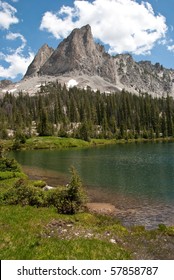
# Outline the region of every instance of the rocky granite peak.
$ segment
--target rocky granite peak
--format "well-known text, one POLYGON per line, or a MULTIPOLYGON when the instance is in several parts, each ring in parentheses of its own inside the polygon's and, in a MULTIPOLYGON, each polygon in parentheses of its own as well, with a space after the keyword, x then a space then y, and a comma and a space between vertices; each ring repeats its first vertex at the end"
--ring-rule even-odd
POLYGON ((24 77, 32 77, 38 75, 38 73, 40 69, 43 65, 49 58, 54 51, 54 49, 50 47, 46 44, 44 44, 39 50, 38 52, 29 66, 26 73, 24 77))
POLYGON ((134 93, 146 92, 155 96, 162 96, 168 94, 174 96, 174 70, 165 68, 158 63, 153 65, 150 61, 146 61, 136 62, 130 54, 119 54, 115 56, 111 56, 105 51, 104 47, 94 41, 90 25, 86 25, 82 27, 74 29, 68 37, 61 42, 55 50, 49 47, 45 44, 38 52, 33 61, 28 68, 25 78, 34 77, 48 79, 55 79, 56 77, 60 80, 67 82, 68 79, 75 79, 79 87, 84 87, 89 86, 92 88, 110 92, 124 89, 134 93))
POLYGON ((98 44, 95 43, 93 37, 90 25, 86 25, 79 29, 75 28, 67 38, 63 40, 44 65, 41 68, 39 72, 40 75, 62 75, 70 73, 81 75, 86 74, 90 76, 99 75, 97 76, 105 77, 108 81, 115 82, 115 78, 113 74, 113 70, 114 66, 112 57, 105 53, 104 48, 98 44))

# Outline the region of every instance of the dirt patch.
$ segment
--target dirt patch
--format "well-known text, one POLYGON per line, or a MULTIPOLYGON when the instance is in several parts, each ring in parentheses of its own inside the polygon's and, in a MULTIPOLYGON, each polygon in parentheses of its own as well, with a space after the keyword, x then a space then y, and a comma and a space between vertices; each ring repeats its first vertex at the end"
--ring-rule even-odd
POLYGON ((116 213, 116 209, 115 206, 109 203, 87 203, 87 206, 86 204, 88 211, 95 213, 106 214, 114 214, 116 213))
POLYGON ((101 233, 96 230, 97 229, 91 228, 87 228, 79 225, 74 222, 65 221, 61 220, 54 220, 47 224, 46 226, 43 233, 42 232, 42 237, 47 238, 55 237, 64 240, 69 240, 81 238, 90 239, 94 239, 103 240, 107 241, 111 243, 117 243, 116 239, 114 238, 112 233, 108 231, 103 232, 101 233))
MULTIPOLYGON (((101 230, 100 226, 94 225, 90 227, 83 225, 77 221, 67 221, 59 219, 57 220, 55 219, 45 226, 44 230, 41 236, 44 238, 56 238, 64 240, 73 240, 81 238, 88 239, 96 239, 101 240, 117 245, 130 252, 132 259, 137 260, 174 260, 174 235, 169 234, 168 235, 166 231, 162 232, 158 230, 152 231, 146 231, 139 227, 134 227, 127 230, 129 231, 120 235, 119 231, 112 229, 113 224, 107 228, 107 226, 101 230)), ((96 210, 101 209, 102 204, 96 203, 96 205, 91 205, 96 210)), ((105 209, 112 205, 106 204, 105 209)))

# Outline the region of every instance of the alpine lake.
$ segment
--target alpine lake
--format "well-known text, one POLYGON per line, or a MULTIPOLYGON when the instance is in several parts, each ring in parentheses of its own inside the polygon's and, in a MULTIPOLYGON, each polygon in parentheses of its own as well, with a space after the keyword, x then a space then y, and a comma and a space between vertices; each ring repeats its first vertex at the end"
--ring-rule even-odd
POLYGON ((174 143, 149 143, 135 143, 110 145, 91 148, 76 148, 60 150, 39 150, 19 151, 11 152, 10 155, 16 159, 22 166, 24 170, 31 178, 45 180, 49 185, 54 186, 67 184, 70 178, 70 167, 74 166, 77 170, 87 191, 90 202, 103 202, 113 204, 116 208, 116 215, 121 222, 126 226, 137 225, 142 225, 149 229, 156 228, 159 224, 174 225, 174 143))

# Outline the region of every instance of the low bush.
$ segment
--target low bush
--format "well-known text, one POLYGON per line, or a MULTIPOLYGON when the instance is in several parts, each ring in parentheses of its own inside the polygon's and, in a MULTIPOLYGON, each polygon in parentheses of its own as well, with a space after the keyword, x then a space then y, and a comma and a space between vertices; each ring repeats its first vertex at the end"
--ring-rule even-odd
POLYGON ((34 187, 41 188, 45 187, 46 186, 46 182, 41 180, 37 180, 37 181, 32 182, 34 187))
POLYGON ((15 159, 11 159, 4 157, 0 157, 0 171, 5 172, 3 171, 7 172, 5 171, 17 172, 21 172, 21 168, 20 166, 15 159))
POLYGON ((13 178, 22 178, 24 179, 28 177, 23 173, 21 172, 18 172, 4 171, 5 172, 0 171, 0 180, 5 180, 13 178))
POLYGON ((14 186, 15 187, 10 188, 3 196, 3 200, 5 204, 12 204, 14 205, 19 204, 23 206, 29 205, 34 206, 41 207, 46 206, 46 193, 42 190, 31 185, 30 186, 30 182, 26 180, 21 179, 19 180, 18 180, 14 186))
POLYGON ((0 202, 2 204, 10 204, 14 205, 19 204, 23 206, 29 205, 39 207, 47 207, 54 206, 57 210, 58 213, 67 214, 74 214, 78 212, 82 209, 85 202, 86 196, 82 186, 81 180, 79 176, 74 168, 71 169, 71 178, 70 183, 66 186, 60 186, 54 189, 48 191, 44 191, 43 188, 46 184, 46 182, 40 180, 38 181, 32 181, 28 180, 26 175, 20 171, 20 167, 15 160, 1 159, 1 163, 0 180, 5 180, 13 178, 19 178, 19 180, 15 182, 14 186, 11 187, 1 195, 0 202))
POLYGON ((52 205, 57 208, 58 213, 67 214, 74 214, 78 212, 83 209, 84 204, 86 201, 86 195, 84 189, 83 189, 81 180, 77 172, 73 166, 71 169, 71 179, 70 183, 66 186, 64 187, 60 187, 56 189, 52 190, 48 193, 47 202, 48 200, 48 205, 52 205))

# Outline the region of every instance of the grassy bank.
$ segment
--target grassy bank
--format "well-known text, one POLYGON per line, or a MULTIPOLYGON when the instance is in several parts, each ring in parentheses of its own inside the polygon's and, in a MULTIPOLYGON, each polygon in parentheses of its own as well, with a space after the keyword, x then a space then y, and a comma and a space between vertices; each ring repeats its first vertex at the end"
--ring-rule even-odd
POLYGON ((114 139, 92 139, 88 142, 80 139, 70 138, 65 138, 50 136, 47 136, 43 137, 33 137, 29 139, 26 140, 26 143, 18 143, 17 147, 14 140, 0 140, 0 146, 2 146, 4 150, 23 149, 21 150, 40 149, 59 149, 76 148, 91 147, 103 145, 118 144, 133 143, 154 142, 154 143, 161 142, 173 142, 174 138, 165 138, 145 139, 141 138, 137 139, 127 139, 129 140, 123 139, 118 140, 114 139))
MULTIPOLYGON (((106 232, 111 226, 110 221, 108 223, 106 218, 98 217, 88 213, 77 214, 72 216, 61 215, 56 213, 53 209, 40 208, 38 209, 33 207, 5 206, 0 208, 0 227, 1 231, 0 240, 0 244, 1 251, 0 255, 1 259, 130 259, 130 253, 117 244, 112 244, 107 237, 106 232), (103 224, 104 219, 108 225, 103 224)), ((115 228, 120 235, 123 235, 125 231, 120 225, 115 224, 115 228)))
MULTIPOLYGON (((114 259, 118 260, 135 259, 174 259, 174 227, 167 227, 161 224, 157 230, 146 231, 144 227, 138 226, 129 228, 123 227, 116 217, 109 215, 94 214, 87 211, 78 213, 71 215, 59 214, 55 207, 39 207, 26 205, 26 203, 18 205, 14 205, 4 204, 3 199, 5 193, 9 192, 18 181, 21 176, 20 172, 16 174, 13 172, 14 177, 12 178, 10 173, 6 174, 11 177, 7 179, 3 177, 0 180, 0 259, 44 259, 66 259, 64 260, 73 259, 114 259)), ((41 182, 35 182, 35 186, 41 184, 41 182)), ((29 180, 29 185, 34 183, 29 180)), ((4 169, 2 163, 0 168, 4 169)), ((26 202, 23 197, 22 202, 26 202)), ((19 168, 18 164, 15 168, 19 168)), ((25 174, 22 174, 23 179, 25 174)), ((7 171, 1 171, 6 173, 7 171)))
MULTIPOLYGON (((80 139, 70 138, 65 138, 50 136, 47 136, 43 137, 33 137, 29 139, 26 140, 26 143, 22 144, 23 143, 18 144, 17 150, 18 149, 28 150, 33 149, 57 149, 76 148, 80 148, 93 146, 100 145, 115 144, 117 140, 113 139, 109 140, 105 139, 93 139, 89 142, 80 139)), ((1 146, 6 150, 11 150, 16 149, 14 140, 0 140, 0 146, 1 146)))
POLYGON ((128 229, 120 225, 116 218, 88 213, 81 213, 70 216, 57 214, 53 208, 37 208, 29 206, 24 207, 18 206, 0 206, 0 255, 1 259, 88 259, 115 259, 119 260, 124 259, 174 259, 173 247, 174 245, 174 228, 161 227, 157 230, 151 231, 147 231, 142 227, 135 227, 128 229))

